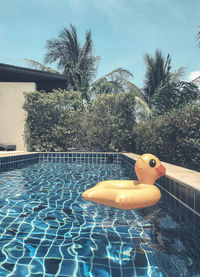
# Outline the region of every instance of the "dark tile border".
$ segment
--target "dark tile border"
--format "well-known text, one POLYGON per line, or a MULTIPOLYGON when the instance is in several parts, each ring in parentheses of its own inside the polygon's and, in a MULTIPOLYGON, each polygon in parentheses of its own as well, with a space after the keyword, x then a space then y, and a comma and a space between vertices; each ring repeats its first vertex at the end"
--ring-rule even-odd
POLYGON ((111 162, 119 163, 121 160, 121 154, 115 153, 74 153, 68 152, 70 153, 65 152, 67 153, 40 153, 39 156, 39 162, 54 162, 52 163, 60 162, 64 162, 71 163, 75 162, 86 163, 113 163, 111 162))
POLYGON ((167 192, 174 197, 174 198, 182 203, 182 205, 186 206, 188 208, 200 217, 200 191, 196 190, 193 188, 182 183, 180 183, 168 178, 168 177, 165 176, 157 180, 157 185, 158 184, 160 188, 167 192))
POLYGON ((39 161, 39 154, 37 153, 35 154, 30 154, 11 156, 4 157, 0 157, 0 172, 3 171, 17 168, 24 167, 31 164, 40 162, 39 161))

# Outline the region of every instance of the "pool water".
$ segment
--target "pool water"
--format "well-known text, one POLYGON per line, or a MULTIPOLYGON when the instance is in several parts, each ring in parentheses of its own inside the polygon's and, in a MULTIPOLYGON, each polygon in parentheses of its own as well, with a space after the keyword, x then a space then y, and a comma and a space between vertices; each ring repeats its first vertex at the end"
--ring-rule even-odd
POLYGON ((155 277, 164 276, 178 277, 183 276, 187 277, 200 276, 199 248, 200 242, 199 238, 192 237, 174 210, 170 208, 168 204, 161 200, 157 205, 149 208, 125 211, 86 201, 81 196, 82 192, 91 187, 101 180, 114 179, 136 179, 132 168, 123 162, 119 164, 105 163, 88 164, 66 163, 39 163, 23 168, 0 173, 0 276, 13 276, 17 277, 32 276, 60 277, 69 276, 96 276, 101 277, 112 276, 116 277, 149 276, 155 277))

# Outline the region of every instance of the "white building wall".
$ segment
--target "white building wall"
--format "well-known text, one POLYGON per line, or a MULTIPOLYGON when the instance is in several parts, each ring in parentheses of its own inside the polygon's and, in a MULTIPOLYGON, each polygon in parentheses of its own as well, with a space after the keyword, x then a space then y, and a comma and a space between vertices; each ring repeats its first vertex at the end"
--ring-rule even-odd
POLYGON ((0 82, 0 143, 6 143, 16 145, 16 151, 25 151, 26 149, 24 138, 24 128, 26 115, 22 107, 24 103, 24 92, 30 92, 35 91, 36 87, 35 83, 11 82, 0 82))

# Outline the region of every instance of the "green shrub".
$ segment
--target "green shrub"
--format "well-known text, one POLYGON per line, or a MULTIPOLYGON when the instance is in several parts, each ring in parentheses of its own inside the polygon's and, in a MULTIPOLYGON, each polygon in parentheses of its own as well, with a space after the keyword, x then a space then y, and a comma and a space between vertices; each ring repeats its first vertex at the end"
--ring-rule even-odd
POLYGON ((109 94, 105 95, 101 95, 96 98, 85 111, 84 115, 81 120, 81 126, 82 124, 81 132, 79 136, 80 148, 83 147, 87 150, 102 151, 130 151, 130 149, 134 149, 134 143, 133 128, 136 123, 135 120, 135 101, 133 96, 130 92, 117 95, 109 94))
POLYGON ((82 105, 81 93, 77 92, 71 92, 59 90, 55 90, 51 93, 39 92, 27 93, 25 96, 24 108, 27 113, 25 138, 29 151, 66 151, 70 148, 77 148, 81 151, 85 150, 92 151, 128 151, 134 149, 133 128, 135 124, 135 101, 132 93, 126 93, 118 95, 102 95, 93 100, 89 106, 84 108, 82 105))
POLYGON ((135 140, 136 146, 136 153, 143 154, 141 153, 149 152, 154 154, 164 161, 181 166, 199 171, 200 169, 200 103, 190 104, 181 109, 173 111, 157 118, 149 120, 144 123, 138 124, 134 131, 136 134, 135 140))
POLYGON ((82 112, 82 100, 80 92, 71 92, 59 90, 54 90, 50 93, 42 92, 35 91, 35 92, 25 94, 25 99, 24 108, 27 113, 26 125, 25 132, 25 137, 27 145, 29 151, 66 151, 70 147, 76 144, 77 138, 76 129, 78 129, 79 122, 79 118, 82 112))

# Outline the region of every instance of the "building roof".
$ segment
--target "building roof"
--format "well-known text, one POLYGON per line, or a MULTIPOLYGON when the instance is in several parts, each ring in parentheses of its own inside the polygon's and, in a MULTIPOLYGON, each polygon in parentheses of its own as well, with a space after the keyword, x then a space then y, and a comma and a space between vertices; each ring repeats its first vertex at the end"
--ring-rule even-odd
POLYGON ((0 63, 0 82, 34 82, 36 85, 36 89, 39 90, 43 90, 47 92, 49 92, 53 90, 53 89, 57 89, 59 88, 64 89, 66 88, 66 84, 67 82, 65 77, 58 73, 58 74, 50 72, 27 68, 16 66, 0 63))
POLYGON ((48 80, 49 81, 53 81, 66 82, 66 80, 62 75, 54 73, 39 70, 28 68, 27 68, 0 63, 0 82, 29 82, 44 81, 48 80))

